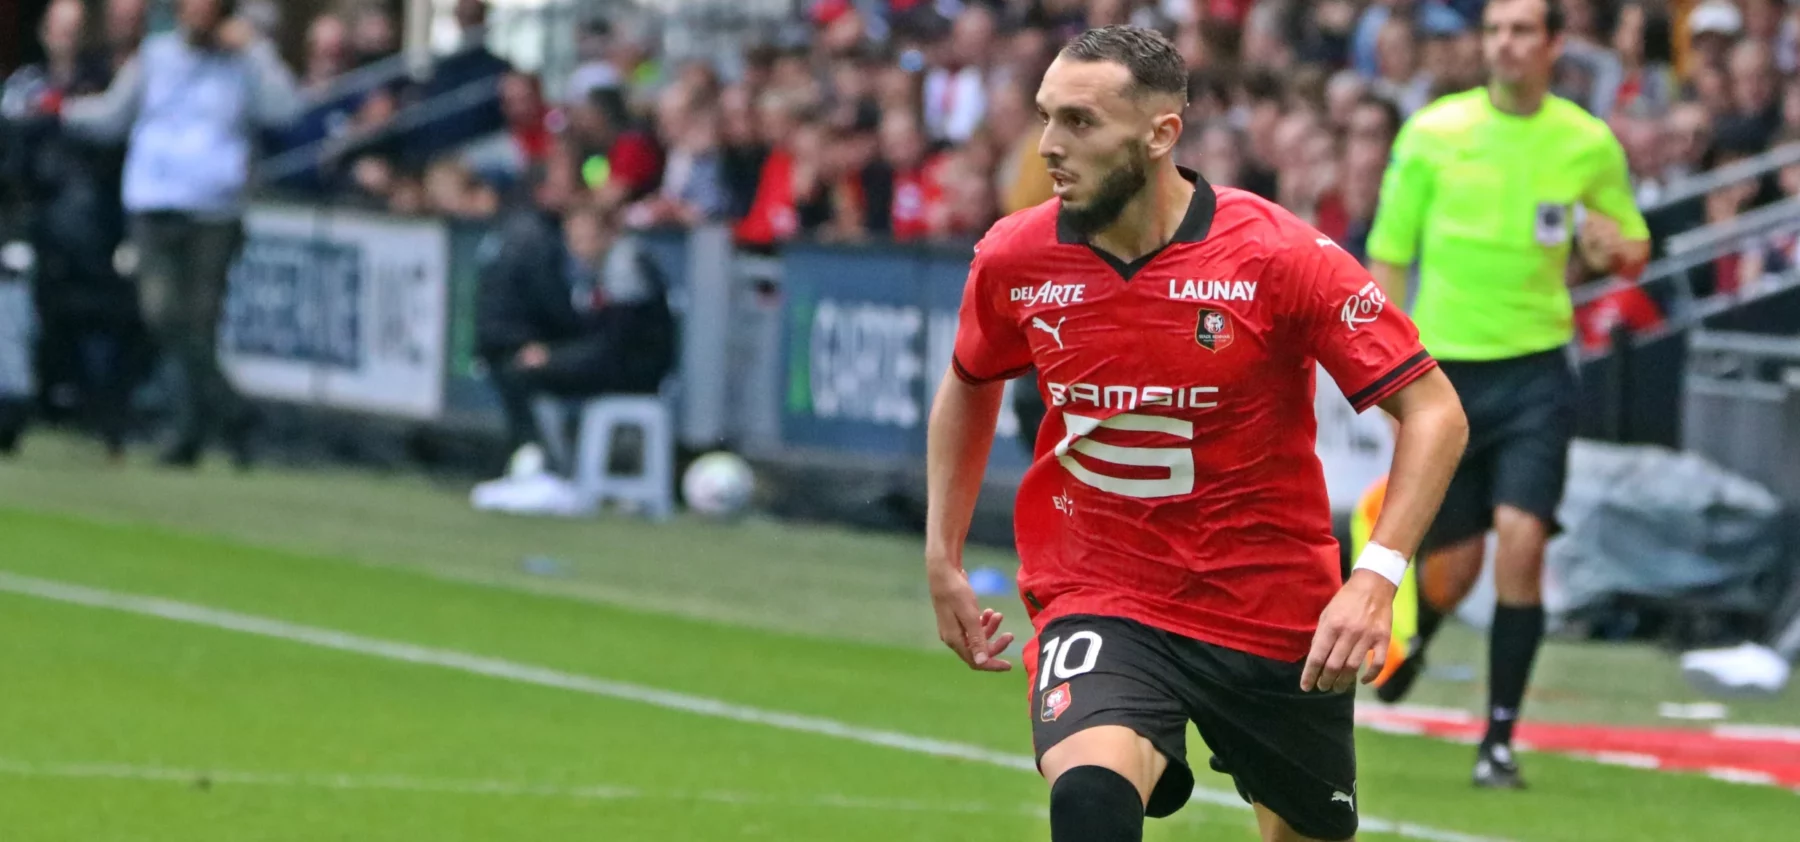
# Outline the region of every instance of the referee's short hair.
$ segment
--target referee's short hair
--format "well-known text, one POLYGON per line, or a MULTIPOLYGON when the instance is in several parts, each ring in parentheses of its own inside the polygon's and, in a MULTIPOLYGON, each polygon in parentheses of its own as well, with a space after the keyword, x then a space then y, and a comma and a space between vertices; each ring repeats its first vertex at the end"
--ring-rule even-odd
POLYGON ((1545 24, 1547 33, 1551 38, 1562 34, 1566 27, 1566 16, 1562 4, 1559 0, 1545 0, 1546 11, 1545 24))
POLYGON ((1174 96, 1186 104, 1188 97, 1188 75, 1183 58, 1168 38, 1156 30, 1128 25, 1113 25, 1088 30, 1063 47, 1060 53, 1072 59, 1089 62, 1107 61, 1121 64, 1130 71, 1133 81, 1130 92, 1134 96, 1152 93, 1174 96))
MULTIPOLYGON (((1560 0, 1543 0, 1546 12, 1544 21, 1547 35, 1553 38, 1563 32, 1566 27, 1566 16, 1560 0)), ((1477 31, 1480 30, 1480 20, 1481 14, 1477 13, 1477 31)))

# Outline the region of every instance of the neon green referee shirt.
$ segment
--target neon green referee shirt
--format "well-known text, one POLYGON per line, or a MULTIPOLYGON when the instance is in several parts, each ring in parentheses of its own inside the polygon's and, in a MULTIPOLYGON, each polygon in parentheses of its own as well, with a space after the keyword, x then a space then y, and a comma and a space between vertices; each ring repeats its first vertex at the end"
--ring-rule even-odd
POLYGON ((1573 103, 1550 95, 1532 116, 1511 115, 1494 108, 1484 88, 1443 97, 1415 114, 1400 131, 1381 189, 1379 209, 1366 247, 1370 259, 1403 266, 1419 261, 1418 295, 1412 314, 1426 348, 1437 359, 1475 361, 1512 358, 1562 347, 1574 338, 1573 309, 1564 278, 1574 234, 1574 207, 1577 203, 1616 222, 1625 241, 1648 240, 1647 226, 1634 201, 1623 150, 1608 127, 1573 103))

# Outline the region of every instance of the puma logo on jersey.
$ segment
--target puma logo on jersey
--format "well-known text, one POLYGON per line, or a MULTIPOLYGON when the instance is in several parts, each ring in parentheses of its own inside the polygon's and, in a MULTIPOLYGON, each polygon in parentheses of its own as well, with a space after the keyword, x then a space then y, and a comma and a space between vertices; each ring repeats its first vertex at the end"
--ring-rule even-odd
POLYGON ((1175 300, 1218 301, 1253 301, 1256 295, 1257 281, 1199 280, 1193 279, 1185 280, 1169 279, 1169 298, 1175 300))
POLYGON ((1342 802, 1349 806, 1350 810, 1355 810, 1354 800, 1352 796, 1341 791, 1334 791, 1331 797, 1332 803, 1342 802))
POLYGON ((1053 282, 1046 282, 1039 287, 1015 287, 1010 290, 1010 301, 1015 302, 1022 302, 1029 306, 1062 306, 1083 301, 1085 284, 1057 284, 1053 282))
POLYGON ((1041 330, 1050 334, 1057 344, 1060 350, 1063 346, 1063 342, 1060 336, 1060 331, 1067 317, 1061 318, 1053 328, 1042 317, 1034 317, 1032 320, 1032 326, 1037 329, 1041 330))

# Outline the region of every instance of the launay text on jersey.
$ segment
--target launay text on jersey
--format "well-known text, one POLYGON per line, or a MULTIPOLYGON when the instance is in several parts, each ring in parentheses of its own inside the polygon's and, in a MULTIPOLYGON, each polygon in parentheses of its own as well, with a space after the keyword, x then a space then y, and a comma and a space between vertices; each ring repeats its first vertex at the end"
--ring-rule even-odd
POLYGON ((1197 279, 1180 280, 1171 278, 1169 282, 1169 298, 1176 300, 1217 301, 1254 301, 1258 283, 1254 281, 1207 280, 1197 279))

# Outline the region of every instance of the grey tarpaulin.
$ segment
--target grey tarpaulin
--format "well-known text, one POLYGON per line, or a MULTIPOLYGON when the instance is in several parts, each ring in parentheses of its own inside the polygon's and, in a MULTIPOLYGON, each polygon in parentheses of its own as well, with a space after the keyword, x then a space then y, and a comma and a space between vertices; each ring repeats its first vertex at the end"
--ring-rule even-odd
POLYGON ((1648 446, 1624 446, 1582 441, 1571 450, 1568 492, 1559 515, 1566 531, 1549 548, 1547 565, 1557 584, 1565 617, 1602 606, 1618 597, 1678 600, 1684 609, 1771 617, 1790 576, 1785 551, 1786 520, 1781 502, 1762 485, 1728 472, 1697 455, 1648 446))

